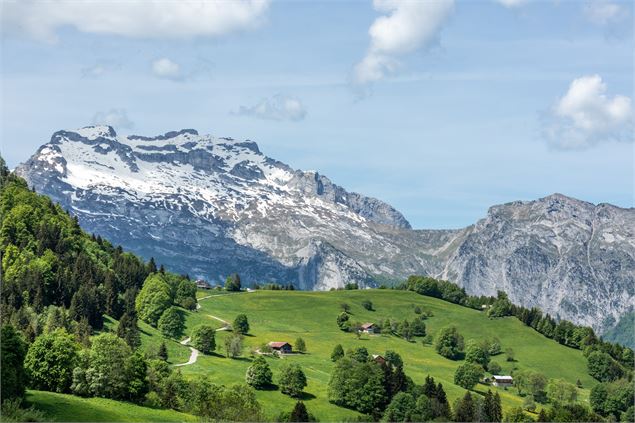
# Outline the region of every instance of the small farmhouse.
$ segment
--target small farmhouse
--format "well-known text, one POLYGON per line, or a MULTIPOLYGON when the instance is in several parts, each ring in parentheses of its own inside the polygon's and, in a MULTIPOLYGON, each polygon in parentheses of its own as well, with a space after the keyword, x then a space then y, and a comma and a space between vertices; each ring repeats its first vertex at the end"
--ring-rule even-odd
POLYGON ((291 353, 292 351, 292 345, 287 342, 269 342, 268 345, 275 351, 285 354, 291 353))
POLYGON ((505 376, 496 375, 492 376, 491 381, 493 386, 502 387, 509 387, 513 386, 513 380, 512 376, 505 376))
POLYGON ((372 357, 373 361, 374 361, 379 364, 384 364, 386 363, 386 359, 382 356, 381 355, 373 354, 372 357))
POLYGON ((206 281, 202 279, 197 279, 196 282, 196 287, 199 289, 210 289, 212 288, 210 284, 206 281))
POLYGON ((362 332, 371 334, 375 333, 375 324, 373 323, 365 323, 361 325, 361 330, 362 332))

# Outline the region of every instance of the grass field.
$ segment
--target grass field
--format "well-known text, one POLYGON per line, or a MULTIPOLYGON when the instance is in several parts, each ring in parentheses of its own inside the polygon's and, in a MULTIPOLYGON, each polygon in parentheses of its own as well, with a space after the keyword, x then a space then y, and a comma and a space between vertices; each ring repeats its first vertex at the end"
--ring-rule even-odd
MULTIPOLYGON (((565 347, 525 326, 514 317, 491 319, 481 312, 411 292, 394 290, 355 290, 324 292, 284 291, 259 291, 247 293, 226 293, 215 291, 202 291, 198 293, 200 309, 186 313, 186 328, 183 338, 189 335, 195 326, 203 323, 218 327, 224 325, 215 317, 231 322, 241 312, 248 316, 251 329, 245 340, 244 355, 237 360, 223 357, 223 341, 229 332, 217 331, 217 352, 210 356, 201 354, 195 364, 179 367, 184 376, 205 375, 214 383, 229 385, 243 382, 246 369, 254 358, 253 351, 264 343, 271 341, 286 341, 293 344, 301 336, 307 344, 307 353, 267 359, 273 371, 275 383, 281 365, 290 361, 300 364, 309 380, 303 399, 309 410, 321 421, 339 421, 356 418, 357 412, 330 404, 327 399, 327 385, 334 365, 330 359, 332 348, 339 343, 346 349, 365 346, 371 354, 383 354, 387 349, 400 353, 405 364, 405 373, 420 385, 428 373, 443 384, 451 403, 466 391, 452 383, 455 369, 464 362, 448 360, 437 354, 432 345, 424 345, 419 338, 412 343, 391 335, 364 335, 359 339, 353 334, 340 331, 335 319, 341 311, 340 304, 346 301, 351 307, 351 320, 357 322, 375 322, 389 318, 399 320, 415 318, 414 307, 418 306, 434 314, 426 320, 427 332, 434 336, 441 327, 455 325, 466 340, 498 337, 503 349, 514 348, 516 361, 507 363, 504 354, 493 357, 503 368, 502 374, 508 374, 514 369, 531 369, 542 373, 549 378, 559 378, 575 384, 579 379, 584 387, 577 393, 581 401, 588 402, 589 390, 596 382, 587 374, 586 363, 581 351, 565 347), (360 304, 367 299, 373 301, 374 311, 365 310, 360 304)), ((188 415, 164 410, 156 410, 103 399, 85 399, 64 395, 31 391, 29 397, 35 404, 59 421, 181 421, 194 418, 188 415)), ((155 351, 163 340, 167 344, 170 364, 187 363, 191 351, 176 340, 164 339, 157 329, 140 321, 142 348, 155 351)), ((296 401, 274 390, 256 392, 268 418, 274 418, 282 411, 290 410, 296 401)), ((505 410, 523 403, 514 388, 499 390, 505 410)), ((478 384, 474 390, 479 393, 496 388, 478 384)), ((107 318, 105 329, 115 329, 117 322, 107 318)))
MULTIPOLYGON (((286 341, 293 344, 297 337, 305 338, 308 354, 288 356, 282 359, 268 358, 274 374, 274 381, 281 364, 288 361, 296 362, 302 366, 308 378, 305 400, 310 411, 323 421, 339 420, 354 417, 357 413, 328 403, 326 390, 333 364, 330 360, 331 351, 336 344, 341 343, 345 349, 363 346, 371 353, 382 354, 389 349, 400 353, 405 363, 405 372, 420 385, 428 373, 442 383, 451 400, 463 395, 465 390, 453 384, 454 371, 462 362, 445 359, 436 353, 431 345, 423 345, 421 341, 411 342, 390 335, 366 335, 359 339, 353 334, 340 331, 335 323, 342 301, 351 305, 352 321, 372 322, 389 318, 412 320, 415 316, 414 306, 418 305, 435 314, 426 321, 428 333, 434 334, 444 326, 455 325, 466 340, 498 337, 504 350, 509 347, 515 349, 516 362, 506 362, 503 354, 492 358, 504 367, 503 373, 508 374, 513 368, 537 370, 550 378, 560 378, 575 384, 579 378, 585 388, 579 390, 579 396, 584 402, 588 397, 588 391, 595 382, 587 373, 585 360, 580 351, 565 347, 523 325, 516 318, 488 319, 484 313, 406 291, 384 290, 361 290, 328 292, 266 291, 215 296, 200 301, 201 308, 195 312, 187 312, 187 333, 197 324, 206 323, 219 327, 221 323, 209 315, 232 321, 238 313, 247 313, 251 327, 250 336, 245 337, 245 353, 243 359, 233 360, 218 355, 208 356, 201 355, 195 364, 180 368, 184 375, 205 374, 215 383, 230 384, 243 382, 245 372, 253 357, 250 352, 267 341, 286 341), (365 298, 373 302, 375 311, 368 311, 360 305, 365 298)), ((295 401, 277 391, 259 391, 258 395, 268 415, 275 417, 281 410, 291 409, 295 401)), ((514 389, 499 390, 505 409, 519 405, 523 402, 514 389)), ((175 342, 179 360, 186 361, 190 351, 175 342)), ((226 333, 217 331, 217 346, 222 347, 226 333)), ((487 389, 486 385, 477 385, 476 391, 484 393, 487 389)))
POLYGON ((129 403, 100 398, 83 398, 71 395, 40 391, 27 391, 27 401, 36 408, 44 412, 47 417, 59 422, 186 422, 199 421, 195 416, 171 410, 154 409, 140 406, 129 403))

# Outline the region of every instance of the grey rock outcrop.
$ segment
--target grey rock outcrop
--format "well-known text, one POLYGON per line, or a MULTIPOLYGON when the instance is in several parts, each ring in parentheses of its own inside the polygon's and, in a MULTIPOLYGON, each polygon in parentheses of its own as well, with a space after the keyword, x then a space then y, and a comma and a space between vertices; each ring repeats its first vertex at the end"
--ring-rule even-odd
POLYGON ((255 142, 211 137, 189 129, 152 137, 117 135, 111 127, 88 127, 73 131, 59 131, 29 159, 15 170, 36 190, 49 196, 78 216, 81 226, 147 258, 154 257, 175 271, 217 281, 236 271, 246 283, 292 283, 302 289, 326 289, 342 287, 346 282, 356 282, 363 287, 398 281, 414 273, 444 278, 462 285, 469 293, 490 295, 505 290, 515 303, 539 307, 555 316, 590 325, 602 332, 632 308, 635 297, 635 210, 588 203, 557 194, 532 202, 516 202, 492 207, 485 218, 467 228, 455 230, 414 230, 400 212, 380 200, 349 192, 318 173, 296 170, 261 153, 255 142))

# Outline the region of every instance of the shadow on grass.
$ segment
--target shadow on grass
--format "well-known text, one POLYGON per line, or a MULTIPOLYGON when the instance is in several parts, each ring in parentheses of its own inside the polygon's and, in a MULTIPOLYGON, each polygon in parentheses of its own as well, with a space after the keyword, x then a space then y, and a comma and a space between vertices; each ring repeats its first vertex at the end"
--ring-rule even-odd
POLYGON ((257 389, 259 390, 262 391, 277 391, 279 388, 279 386, 275 384, 270 384, 263 387, 257 389))
POLYGON ((313 394, 307 392, 303 392, 295 399, 303 400, 301 401, 306 401, 311 400, 316 398, 317 397, 313 394))

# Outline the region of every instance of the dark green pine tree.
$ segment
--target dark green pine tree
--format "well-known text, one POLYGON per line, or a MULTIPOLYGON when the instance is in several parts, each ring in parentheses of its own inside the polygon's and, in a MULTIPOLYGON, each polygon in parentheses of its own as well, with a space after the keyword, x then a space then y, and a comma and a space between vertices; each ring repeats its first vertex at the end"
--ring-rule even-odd
POLYGON ((295 405, 290 415, 289 422, 309 422, 310 420, 309 414, 305 405, 302 401, 298 401, 295 405))
POLYGON ((491 417, 493 422, 501 422, 503 417, 503 412, 502 408, 501 399, 498 392, 496 392, 493 397, 493 407, 491 417))
POLYGON ((458 401, 456 410, 455 411, 454 421, 459 422, 471 422, 475 420, 475 407, 473 399, 470 392, 466 392, 463 398, 458 401))
POLYGON ((77 342, 86 347, 90 347, 90 337, 92 333, 92 329, 86 317, 82 317, 79 321, 75 328, 75 332, 74 332, 77 342))
POLYGON ((135 349, 141 345, 140 338, 139 330, 137 324, 137 318, 136 313, 134 314, 128 313, 126 310, 119 321, 119 324, 117 330, 117 336, 125 340, 128 345, 133 349, 135 349))
POLYGON ((159 359, 160 359, 167 362, 168 358, 168 353, 167 348, 165 342, 162 342, 160 345, 157 355, 159 359))
POLYGON ((81 285, 77 291, 73 296, 70 309, 71 315, 75 321, 79 321, 83 317, 87 318, 91 327, 98 330, 103 327, 102 304, 100 303, 96 287, 92 283, 81 285))
POLYGON ((122 314, 122 307, 117 288, 116 280, 112 272, 107 272, 105 279, 104 287, 105 293, 105 312, 110 316, 118 320, 122 314))
POLYGON ((490 390, 488 390, 484 397, 483 409, 484 413, 484 421, 489 422, 497 422, 496 417, 495 411, 494 396, 490 390))
POLYGON ((438 400, 440 404, 448 404, 448 402, 446 394, 441 383, 438 383, 436 390, 436 397, 438 400))
POLYGON ((426 375, 425 381, 423 387, 423 394, 427 396, 429 398, 436 398, 437 390, 437 388, 435 384, 434 378, 428 375, 427 377, 426 375))
POLYGON ((157 268, 154 257, 151 257, 150 261, 148 262, 147 269, 148 273, 155 273, 157 272, 157 268))

